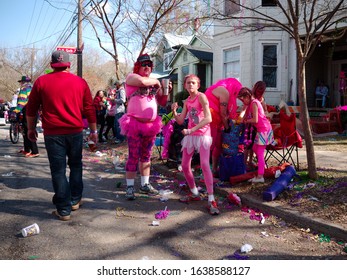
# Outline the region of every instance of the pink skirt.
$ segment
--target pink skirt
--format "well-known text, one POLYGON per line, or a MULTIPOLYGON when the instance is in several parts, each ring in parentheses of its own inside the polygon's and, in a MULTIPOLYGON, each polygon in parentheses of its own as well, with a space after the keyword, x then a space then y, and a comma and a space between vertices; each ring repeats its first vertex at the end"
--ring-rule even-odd
POLYGON ((212 142, 212 137, 210 136, 206 136, 200 135, 202 136, 196 135, 186 135, 183 139, 181 143, 182 145, 182 150, 185 149, 187 149, 188 154, 192 153, 195 150, 199 152, 202 145, 203 149, 204 148, 209 150, 211 146, 212 142))
POLYGON ((162 125, 162 120, 160 116, 156 116, 158 117, 152 122, 143 122, 139 121, 134 117, 125 114, 119 119, 119 123, 121 130, 121 134, 126 136, 135 137, 139 135, 146 136, 155 136, 161 131, 162 125))
POLYGON ((260 145, 265 145, 265 146, 273 143, 274 139, 273 134, 273 130, 271 130, 267 132, 257 132, 254 142, 255 144, 260 145))

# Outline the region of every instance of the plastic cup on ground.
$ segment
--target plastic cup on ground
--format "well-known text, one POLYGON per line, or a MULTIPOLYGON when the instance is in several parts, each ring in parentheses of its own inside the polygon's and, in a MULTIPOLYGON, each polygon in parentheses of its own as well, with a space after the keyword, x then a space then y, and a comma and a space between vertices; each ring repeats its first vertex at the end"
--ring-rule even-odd
POLYGON ((96 149, 96 145, 95 142, 90 140, 89 142, 88 140, 88 144, 90 151, 95 152, 97 148, 96 149))
POLYGON ((26 227, 21 230, 23 237, 27 237, 39 234, 40 232, 39 226, 35 223, 31 225, 27 227, 26 227))
POLYGON ((168 95, 169 93, 169 85, 170 79, 162 79, 163 93, 163 95, 168 95))

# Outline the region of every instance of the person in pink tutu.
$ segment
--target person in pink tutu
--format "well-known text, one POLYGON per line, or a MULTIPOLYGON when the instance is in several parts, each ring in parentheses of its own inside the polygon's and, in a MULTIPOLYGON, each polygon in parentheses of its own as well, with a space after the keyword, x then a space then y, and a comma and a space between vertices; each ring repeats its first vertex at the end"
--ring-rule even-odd
POLYGON ((181 202, 200 201, 201 198, 195 183, 194 176, 191 167, 191 163, 195 150, 200 154, 200 166, 201 166, 208 194, 208 208, 211 215, 219 215, 219 209, 214 197, 213 182, 213 178, 209 163, 210 155, 210 147, 212 143, 210 124, 212 120, 208 101, 205 95, 198 91, 200 84, 200 79, 195 75, 191 74, 186 76, 184 80, 184 88, 189 92, 189 97, 185 100, 182 111, 179 115, 177 114, 178 104, 173 102, 172 106, 173 114, 175 119, 178 124, 182 124, 188 115, 188 128, 182 130, 183 135, 185 135, 182 141, 182 169, 191 192, 190 194, 180 199, 181 202))
POLYGON ((211 128, 211 135, 213 140, 211 148, 212 156, 212 171, 214 177, 219 177, 219 172, 218 168, 219 164, 219 160, 222 150, 222 133, 223 129, 228 130, 229 128, 229 121, 236 118, 237 114, 237 95, 242 86, 242 85, 237 79, 233 78, 227 78, 217 82, 206 90, 205 94, 209 102, 209 105, 212 117, 211 128))
POLYGON ((135 63, 133 72, 128 75, 125 82, 125 88, 128 105, 127 106, 127 112, 119 119, 119 123, 121 130, 121 134, 127 136, 128 148, 128 158, 126 164, 126 181, 127 187, 125 196, 128 200, 132 200, 136 199, 135 194, 135 179, 138 165, 141 177, 141 185, 138 192, 155 196, 160 193, 149 183, 152 149, 155 142, 156 136, 161 130, 162 126, 162 120, 158 113, 158 104, 162 106, 166 106, 168 95, 164 95, 161 83, 158 79, 150 77, 153 67, 153 63, 148 54, 141 54, 135 63))

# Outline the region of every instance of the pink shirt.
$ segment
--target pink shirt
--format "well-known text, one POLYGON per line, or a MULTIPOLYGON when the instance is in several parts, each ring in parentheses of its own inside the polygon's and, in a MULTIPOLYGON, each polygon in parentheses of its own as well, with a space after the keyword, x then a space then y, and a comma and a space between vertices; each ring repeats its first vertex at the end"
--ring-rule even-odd
POLYGON ((253 125, 257 128, 258 133, 259 132, 266 132, 271 130, 272 128, 270 121, 267 118, 264 112, 264 111, 263 107, 258 99, 253 99, 249 105, 246 112, 246 116, 249 118, 253 117, 252 116, 252 109, 253 103, 256 103, 258 112, 258 122, 253 125))
MULTIPOLYGON (((193 99, 189 96, 186 100, 185 102, 186 102, 188 121, 188 128, 190 129, 194 127, 205 117, 204 114, 203 108, 200 102, 199 101, 199 96, 204 93, 198 92, 197 97, 196 95, 193 99)), ((208 124, 201 128, 191 134, 194 135, 203 135, 210 136, 211 134, 210 129, 210 125, 208 124)))
POLYGON ((135 86, 131 86, 127 84, 125 86, 126 96, 128 100, 127 114, 136 118, 145 120, 154 121, 157 117, 157 110, 158 106, 157 101, 155 97, 155 88, 149 87, 142 87, 142 88, 135 86))

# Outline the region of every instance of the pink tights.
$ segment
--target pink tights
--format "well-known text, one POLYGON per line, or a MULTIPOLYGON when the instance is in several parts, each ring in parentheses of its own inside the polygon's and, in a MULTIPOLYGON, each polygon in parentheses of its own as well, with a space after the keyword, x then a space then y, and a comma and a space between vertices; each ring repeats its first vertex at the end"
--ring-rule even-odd
POLYGON ((259 145, 254 143, 253 146, 253 150, 256 155, 258 163, 258 175, 259 175, 263 176, 265 171, 265 162, 264 158, 265 150, 266 146, 264 145, 259 145))
MULTIPOLYGON (((204 179, 208 194, 213 194, 213 177, 210 166, 209 162, 210 154, 210 149, 205 149, 202 145, 199 152, 200 156, 200 164, 204 178, 204 179)), ((182 169, 183 171, 189 187, 191 189, 195 187, 195 182, 191 167, 191 163, 194 152, 194 150, 192 153, 188 154, 187 149, 183 149, 182 154, 182 169)))

